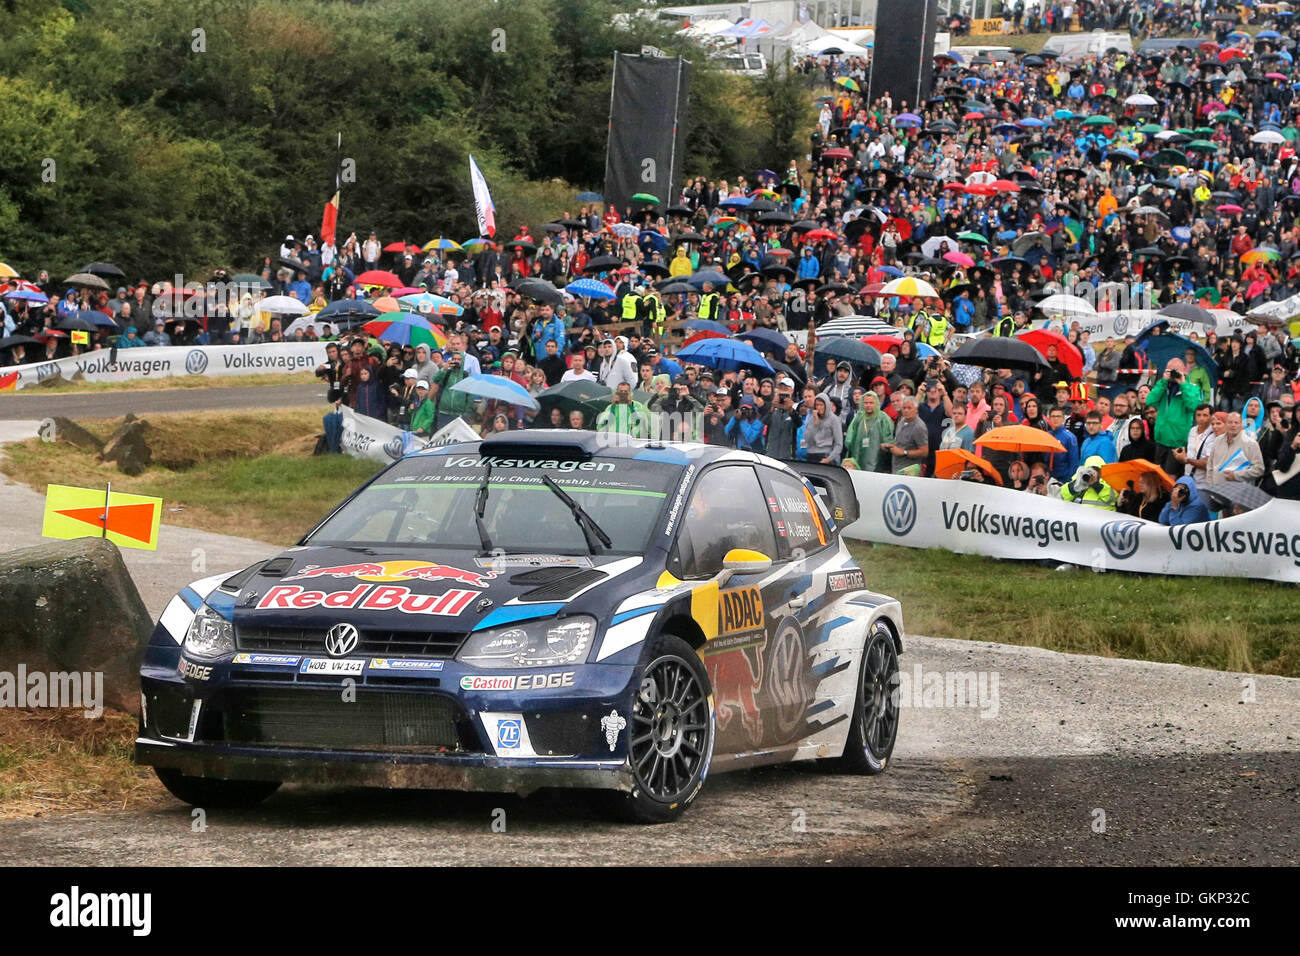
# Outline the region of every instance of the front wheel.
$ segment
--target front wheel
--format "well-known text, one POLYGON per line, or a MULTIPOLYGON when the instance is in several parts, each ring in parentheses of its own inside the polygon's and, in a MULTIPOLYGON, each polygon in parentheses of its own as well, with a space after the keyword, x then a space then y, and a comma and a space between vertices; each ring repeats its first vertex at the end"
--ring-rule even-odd
POLYGON ((156 767, 155 772, 159 779, 171 793, 183 802, 206 809, 238 809, 251 807, 265 800, 281 786, 280 782, 258 781, 224 780, 190 776, 173 769, 156 767))
POLYGON ((847 772, 871 775, 882 773, 886 768, 896 741, 899 723, 899 666, 896 646, 890 628, 882 621, 876 621, 868 635, 860 668, 856 700, 844 752, 835 765, 847 772))
POLYGON ((707 671, 695 649, 679 638, 664 634, 653 645, 632 709, 629 722, 629 757, 633 778, 632 793, 614 795, 616 811, 622 818, 641 823, 660 823, 676 820, 701 790, 711 762, 715 733, 713 702, 707 671))

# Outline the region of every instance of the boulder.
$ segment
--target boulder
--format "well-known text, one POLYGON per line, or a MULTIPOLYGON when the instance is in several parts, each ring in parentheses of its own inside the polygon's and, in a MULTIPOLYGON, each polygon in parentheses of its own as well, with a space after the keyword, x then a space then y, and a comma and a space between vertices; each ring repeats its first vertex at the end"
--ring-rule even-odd
POLYGON ((104 445, 103 441, 76 423, 62 416, 55 416, 45 419, 39 426, 38 434, 44 441, 68 444, 98 454, 102 452, 104 445))
POLYGON ((115 544, 100 538, 82 538, 0 553, 0 636, 0 670, 16 675, 21 664, 27 674, 56 672, 103 673, 103 703, 136 714, 139 710, 139 663, 154 625, 115 544))
POLYGON ((106 442, 100 455, 100 461, 114 461, 120 471, 128 475, 138 475, 147 469, 152 459, 152 451, 148 444, 147 437, 150 427, 148 422, 137 418, 129 412, 122 424, 118 426, 106 442))

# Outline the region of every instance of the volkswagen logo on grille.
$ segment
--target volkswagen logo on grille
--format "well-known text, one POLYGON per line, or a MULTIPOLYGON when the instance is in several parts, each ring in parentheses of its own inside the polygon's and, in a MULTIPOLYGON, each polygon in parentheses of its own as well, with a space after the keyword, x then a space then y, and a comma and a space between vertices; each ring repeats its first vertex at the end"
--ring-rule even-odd
POLYGON ((906 485, 900 484, 892 487, 886 494, 882 503, 882 512, 885 525, 890 532, 897 536, 904 536, 910 532, 915 524, 917 513, 917 503, 912 490, 906 485))
POLYGON ((187 354, 185 364, 186 371, 190 374, 198 375, 204 373, 208 365, 208 356, 201 349, 193 349, 187 354))
POLYGON ((1144 522, 1136 520, 1111 521, 1102 526, 1100 536, 1105 547, 1111 556, 1118 560, 1129 558, 1138 551, 1140 530, 1144 522))
POLYGON ((342 657, 352 652, 357 646, 359 639, 358 629, 350 623, 339 623, 331 628, 326 634, 325 643, 325 649, 331 657, 342 657))

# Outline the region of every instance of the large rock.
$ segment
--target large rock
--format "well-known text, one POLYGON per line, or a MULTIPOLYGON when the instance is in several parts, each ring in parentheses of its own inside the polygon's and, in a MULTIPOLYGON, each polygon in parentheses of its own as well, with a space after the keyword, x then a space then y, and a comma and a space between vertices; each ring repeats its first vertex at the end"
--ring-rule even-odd
POLYGON ((41 422, 38 432, 43 441, 68 444, 97 454, 101 453, 104 447, 103 441, 76 423, 62 416, 54 416, 41 422))
POLYGON ((105 443, 100 456, 101 461, 114 461, 120 471, 128 475, 139 475, 148 467, 152 459, 152 453, 147 438, 150 427, 148 422, 137 418, 129 412, 122 424, 118 426, 105 443))
POLYGON ((139 662, 154 625, 115 545, 101 538, 83 538, 0 553, 0 670, 16 675, 21 663, 29 675, 38 672, 102 672, 105 704, 133 713, 139 713, 139 662))

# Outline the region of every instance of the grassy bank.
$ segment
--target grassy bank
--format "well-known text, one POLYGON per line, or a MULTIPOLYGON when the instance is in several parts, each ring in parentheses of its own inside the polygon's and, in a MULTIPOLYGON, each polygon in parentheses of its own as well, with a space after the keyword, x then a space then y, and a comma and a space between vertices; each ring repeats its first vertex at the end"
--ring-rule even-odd
POLYGON ((1300 677, 1300 640, 1293 623, 1300 610, 1300 594, 1294 586, 1232 578, 1203 578, 1092 572, 1085 569, 1059 571, 1036 564, 893 546, 854 545, 852 549, 865 570, 869 586, 901 600, 906 628, 915 634, 1036 646, 1059 651, 1175 663, 1219 669, 1300 677))
MULTIPOLYGON (((6 446, 1 471, 43 493, 47 483, 99 487, 111 480, 115 490, 161 497, 164 503, 163 523, 290 545, 377 468, 373 463, 338 455, 312 457, 311 452, 321 427, 318 409, 281 409, 273 412, 245 411, 151 415, 149 443, 153 453, 153 465, 135 478, 121 474, 112 463, 100 463, 92 453, 63 444, 47 444, 36 438, 6 446)), ((98 437, 108 437, 119 419, 78 422, 98 437)))
POLYGON ((293 373, 274 373, 240 376, 212 376, 192 375, 143 378, 120 382, 93 382, 62 380, 55 384, 26 388, 10 393, 7 397, 36 399, 50 393, 63 394, 190 389, 266 386, 303 385, 319 382, 312 371, 293 373))

